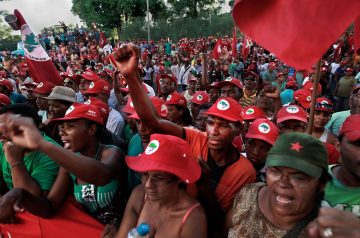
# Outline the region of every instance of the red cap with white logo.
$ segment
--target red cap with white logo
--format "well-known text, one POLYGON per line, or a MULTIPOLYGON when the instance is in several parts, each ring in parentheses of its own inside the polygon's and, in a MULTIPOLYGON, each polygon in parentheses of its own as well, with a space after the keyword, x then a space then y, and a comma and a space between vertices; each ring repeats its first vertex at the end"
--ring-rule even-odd
POLYGON ((82 93, 86 95, 89 94, 95 94, 99 93, 110 94, 110 86, 108 82, 104 80, 98 80, 96 81, 92 81, 89 86, 89 88, 85 91, 82 93))
POLYGON ((234 122, 238 121, 241 122, 243 121, 242 114, 242 110, 243 110, 241 106, 237 101, 232 98, 228 97, 224 97, 226 98, 219 98, 209 109, 209 110, 204 113, 210 116, 214 116, 225 119, 226 120, 234 122))
POLYGON ((66 112, 64 117, 60 118, 53 119, 50 121, 63 121, 81 119, 85 119, 104 125, 104 120, 100 113, 99 109, 93 105, 77 103, 73 103, 66 112))
POLYGON ((208 103, 209 103, 210 99, 209 95, 204 91, 197 91, 193 96, 191 100, 191 102, 198 105, 202 105, 208 103))
POLYGON ((264 140, 265 141, 272 145, 274 144, 276 140, 279 135, 278 129, 274 123, 267 119, 260 118, 252 122, 245 137, 248 138, 264 140))

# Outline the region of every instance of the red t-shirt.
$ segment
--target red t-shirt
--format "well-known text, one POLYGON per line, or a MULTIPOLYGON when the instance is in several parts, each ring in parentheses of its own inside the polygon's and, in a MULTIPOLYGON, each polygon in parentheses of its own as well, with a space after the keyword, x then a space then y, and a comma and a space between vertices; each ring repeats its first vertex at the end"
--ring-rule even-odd
MULTIPOLYGON (((256 178, 256 172, 251 163, 251 162, 241 155, 240 154, 240 158, 234 163, 227 167, 220 180, 215 192, 217 199, 221 206, 224 210, 228 210, 232 206, 234 198, 236 194, 244 185, 255 182, 256 178)), ((201 159, 207 162, 208 156, 209 147, 207 134, 198 130, 190 128, 185 128, 186 138, 190 145, 190 148, 195 159, 201 159)))

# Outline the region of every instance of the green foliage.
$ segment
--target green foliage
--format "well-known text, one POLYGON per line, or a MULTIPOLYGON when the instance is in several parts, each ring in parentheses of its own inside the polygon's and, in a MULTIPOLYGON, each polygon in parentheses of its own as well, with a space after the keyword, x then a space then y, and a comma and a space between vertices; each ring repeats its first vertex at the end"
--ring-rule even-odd
POLYGON ((170 10, 172 13, 174 17, 187 17, 196 18, 200 16, 198 15, 205 14, 218 14, 220 10, 222 5, 226 1, 222 0, 169 0, 167 1, 171 6, 170 10))
POLYGON ((4 18, 8 13, 7 11, 1 10, 0 11, 0 50, 15 50, 17 46, 17 42, 21 40, 21 36, 19 35, 13 35, 13 30, 8 25, 5 21, 4 18))
MULTIPOLYGON (((225 14, 221 15, 216 15, 209 17, 199 17, 195 19, 184 17, 175 19, 170 22, 164 19, 155 22, 151 27, 151 39, 157 40, 168 37, 173 40, 177 40, 184 37, 205 37, 210 35, 214 35, 214 36, 230 34, 232 33, 233 25, 233 21, 230 14, 225 14)), ((121 40, 130 40, 147 39, 147 26, 146 22, 144 18, 138 18, 130 23, 125 25, 121 34, 120 37, 121 40)))

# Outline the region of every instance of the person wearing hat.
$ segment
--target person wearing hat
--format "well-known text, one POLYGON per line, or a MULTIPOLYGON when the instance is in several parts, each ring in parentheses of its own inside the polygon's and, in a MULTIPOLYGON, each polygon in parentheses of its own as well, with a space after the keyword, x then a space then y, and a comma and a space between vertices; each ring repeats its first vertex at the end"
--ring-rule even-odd
POLYGON ((10 99, 7 95, 3 94, 0 93, 0 109, 3 108, 3 107, 11 104, 11 100, 10 99))
POLYGON ((210 98, 206 91, 197 91, 193 96, 191 100, 190 99, 191 107, 191 114, 194 120, 199 114, 201 104, 202 105, 211 103, 210 102, 210 98))
POLYGON ((33 94, 36 99, 37 109, 38 107, 38 113, 39 115, 42 119, 42 123, 46 122, 48 117, 48 113, 49 107, 48 102, 49 101, 44 98, 45 97, 49 96, 52 90, 55 86, 53 83, 45 81, 38 84, 37 87, 33 90, 33 94))
POLYGON ((242 115, 243 118, 244 134, 246 134, 249 128, 249 127, 254 120, 261 118, 266 118, 266 115, 264 111, 260 108, 256 106, 250 106, 245 108, 244 109, 242 115))
MULTIPOLYGON (((26 190, 30 193, 37 196, 43 196, 49 192, 57 176, 59 167, 49 156, 42 152, 35 149, 30 149, 24 146, 15 144, 10 136, 3 132, 1 133, 0 152, 0 176, 2 181, 2 185, 0 189, 0 195, 3 196, 8 191, 14 188, 22 188, 26 190)), ((35 109, 29 105, 25 104, 9 104, 9 105, 1 108, 0 114, 0 118, 18 116, 25 118, 33 122, 34 127, 35 127, 37 131, 41 121, 35 109)), ((49 137, 42 131, 39 132, 41 139, 55 145, 59 145, 49 137)), ((4 208, 0 210, 5 210, 4 208)))
MULTIPOLYGON (((90 83, 89 88, 85 91, 82 92, 86 99, 90 97, 96 98, 101 100, 105 103, 107 104, 110 96, 110 86, 108 82, 104 80, 100 79, 101 80, 94 81, 90 83)), ((115 135, 120 138, 122 135, 125 124, 124 118, 123 118, 119 112, 111 108, 110 107, 110 111, 106 121, 106 128, 115 135)))
POLYGON ((332 178, 332 179, 327 185, 325 189, 325 196, 321 206, 326 207, 332 207, 352 212, 359 217, 360 214, 358 209, 360 205, 360 198, 359 194, 360 190, 360 169, 359 162, 360 148, 359 144, 360 140, 360 126, 359 122, 360 118, 360 114, 355 114, 349 116, 342 125, 339 135, 341 159, 341 164, 331 165, 328 170, 332 178))
POLYGON ((244 94, 242 98, 240 99, 240 103, 242 107, 248 107, 256 104, 256 97, 258 81, 258 75, 251 71, 246 71, 243 76, 244 82, 244 94))
POLYGON ((296 85, 296 81, 294 80, 290 80, 286 83, 285 90, 280 93, 280 97, 282 105, 287 105, 294 101, 294 91, 295 91, 297 86, 296 85))
POLYGON ((277 77, 276 64, 275 62, 270 62, 268 65, 268 67, 266 71, 262 74, 262 80, 265 82, 271 83, 275 81, 276 77, 277 77))
POLYGON ((215 103, 218 99, 220 95, 220 90, 217 85, 217 82, 215 82, 211 83, 212 84, 206 86, 205 88, 210 97, 210 103, 211 105, 215 103))
POLYGON ((316 138, 323 142, 327 142, 328 135, 330 131, 326 129, 325 126, 329 121, 331 117, 333 110, 333 106, 332 102, 328 99, 323 97, 320 97, 316 99, 316 101, 314 114, 314 118, 312 131, 312 135, 316 138))
MULTIPOLYGON (((19 117, 15 114, 2 116, 0 120, 3 124, 1 131, 11 139, 14 144, 31 150, 36 150, 47 155, 61 167, 55 182, 47 197, 42 197, 30 193, 26 190, 21 188, 14 189, 9 192, 9 197, 2 197, 2 203, 5 198, 12 208, 14 204, 37 216, 45 218, 53 217, 51 224, 57 227, 57 223, 70 218, 73 214, 64 212, 58 213, 68 195, 72 194, 77 202, 83 207, 81 214, 88 214, 104 225, 118 223, 124 208, 118 201, 125 195, 126 183, 126 168, 123 154, 119 148, 99 143, 104 121, 98 109, 91 105, 75 103, 68 109, 64 117, 53 120, 61 125, 60 134, 64 147, 57 146, 44 140, 32 120, 24 117, 19 117), (17 130, 16 135, 8 132, 17 130)), ((11 211, 2 211, 1 218, 12 218, 15 214, 11 211)), ((70 233, 73 232, 62 223, 62 229, 70 233)))
POLYGON ((266 183, 257 183, 249 185, 240 190, 235 199, 233 209, 229 212, 226 227, 230 229, 228 236, 230 238, 245 237, 298 237, 303 238, 308 237, 307 230, 307 226, 312 220, 316 218, 324 193, 324 189, 329 177, 327 170, 328 167, 326 150, 321 142, 310 135, 303 133, 292 132, 280 135, 268 153, 266 160, 266 183))
POLYGON ((27 98, 22 95, 15 92, 14 92, 12 83, 8 80, 4 78, 0 78, 0 93, 4 94, 10 98, 11 102, 16 103, 25 103, 27 98))
POLYGON ((207 204, 206 208, 209 213, 209 227, 216 230, 224 212, 230 209, 236 192, 244 185, 255 181, 256 177, 256 173, 251 163, 239 153, 238 149, 234 147, 232 143, 234 138, 239 135, 242 129, 242 121, 241 114, 242 108, 237 101, 229 97, 219 99, 206 113, 208 116, 206 123, 206 133, 200 131, 192 128, 184 128, 165 120, 161 119, 151 102, 143 91, 137 75, 134 71, 138 63, 136 46, 129 44, 114 53, 117 62, 116 67, 123 73, 127 80, 134 105, 141 122, 152 129, 154 133, 160 133, 172 135, 184 139, 189 142, 192 152, 193 158, 199 158, 209 166, 209 183, 204 183, 198 186, 199 196, 203 199, 202 204, 207 204))
POLYGON ((167 97, 168 97, 168 95, 176 91, 177 87, 177 80, 175 76, 166 74, 160 74, 159 73, 157 82, 159 91, 159 96, 161 96, 165 101, 167 97))
POLYGON ((304 133, 306 131, 308 120, 308 115, 306 111, 301 107, 296 105, 291 105, 283 107, 278 111, 276 118, 276 123, 280 133, 281 134, 289 132, 300 132, 304 133))
POLYGON ((100 79, 96 73, 90 69, 87 69, 87 70, 83 72, 80 76, 81 76, 79 84, 79 91, 77 96, 76 97, 78 102, 82 103, 86 101, 82 93, 82 92, 87 91, 92 81, 93 82, 99 80, 101 80, 100 79))
POLYGON ((168 95, 166 102, 167 108, 167 119, 172 122, 180 126, 184 127, 188 127, 193 125, 193 122, 192 117, 189 110, 187 106, 187 101, 185 97, 177 92, 173 92, 173 93, 168 95))
POLYGON ((334 94, 336 101, 335 106, 335 110, 336 112, 341 111, 348 110, 350 106, 348 106, 351 93, 357 83, 357 81, 352 74, 353 74, 353 69, 351 68, 346 68, 344 76, 340 78, 340 79, 337 83, 334 93, 334 94))
POLYGON ((279 72, 276 77, 275 81, 274 81, 271 83, 272 85, 277 87, 280 92, 284 91, 286 87, 287 79, 287 74, 286 76, 283 72, 279 72))
POLYGON ((245 148, 245 156, 253 165, 256 171, 256 182, 265 182, 266 178, 265 173, 265 166, 266 158, 270 149, 271 149, 279 135, 278 129, 274 123, 267 119, 263 118, 260 118, 253 121, 250 126, 245 136, 246 147, 245 148))
POLYGON ((217 86, 220 88, 220 97, 231 97, 237 101, 238 103, 244 94, 243 90, 243 86, 240 80, 235 78, 229 77, 222 81, 218 82, 217 86))
POLYGON ((76 92, 78 91, 78 86, 80 83, 81 75, 63 72, 61 72, 60 75, 63 79, 63 86, 65 86, 71 88, 76 92))
POLYGON ((134 189, 127 204, 125 213, 120 227, 116 236, 120 238, 126 237, 129 231, 141 223, 146 223, 150 225, 149 237, 155 237, 159 236, 166 237, 192 237, 207 238, 207 233, 206 216, 204 210, 200 204, 183 189, 185 185, 194 183, 200 178, 201 172, 200 166, 192 157, 190 146, 186 141, 174 136, 157 134, 153 134, 150 138, 150 142, 145 149, 145 152, 137 156, 126 156, 126 164, 132 169, 142 174, 141 179, 142 183, 134 189))
POLYGON ((311 102, 311 91, 304 89, 299 89, 295 91, 293 96, 295 104, 301 106, 304 110, 308 110, 310 108, 311 102))

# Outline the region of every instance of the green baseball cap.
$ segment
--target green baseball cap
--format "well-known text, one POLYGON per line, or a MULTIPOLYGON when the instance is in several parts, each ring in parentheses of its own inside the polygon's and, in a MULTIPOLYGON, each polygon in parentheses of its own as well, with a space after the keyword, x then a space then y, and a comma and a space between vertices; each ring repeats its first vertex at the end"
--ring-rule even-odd
POLYGON ((308 134, 296 132, 292 132, 288 133, 285 133, 279 136, 272 148, 269 152, 266 161, 266 166, 270 167, 279 166, 287 167, 295 169, 303 173, 316 178, 320 178, 323 170, 327 171, 328 165, 328 158, 327 151, 322 142, 308 134))

